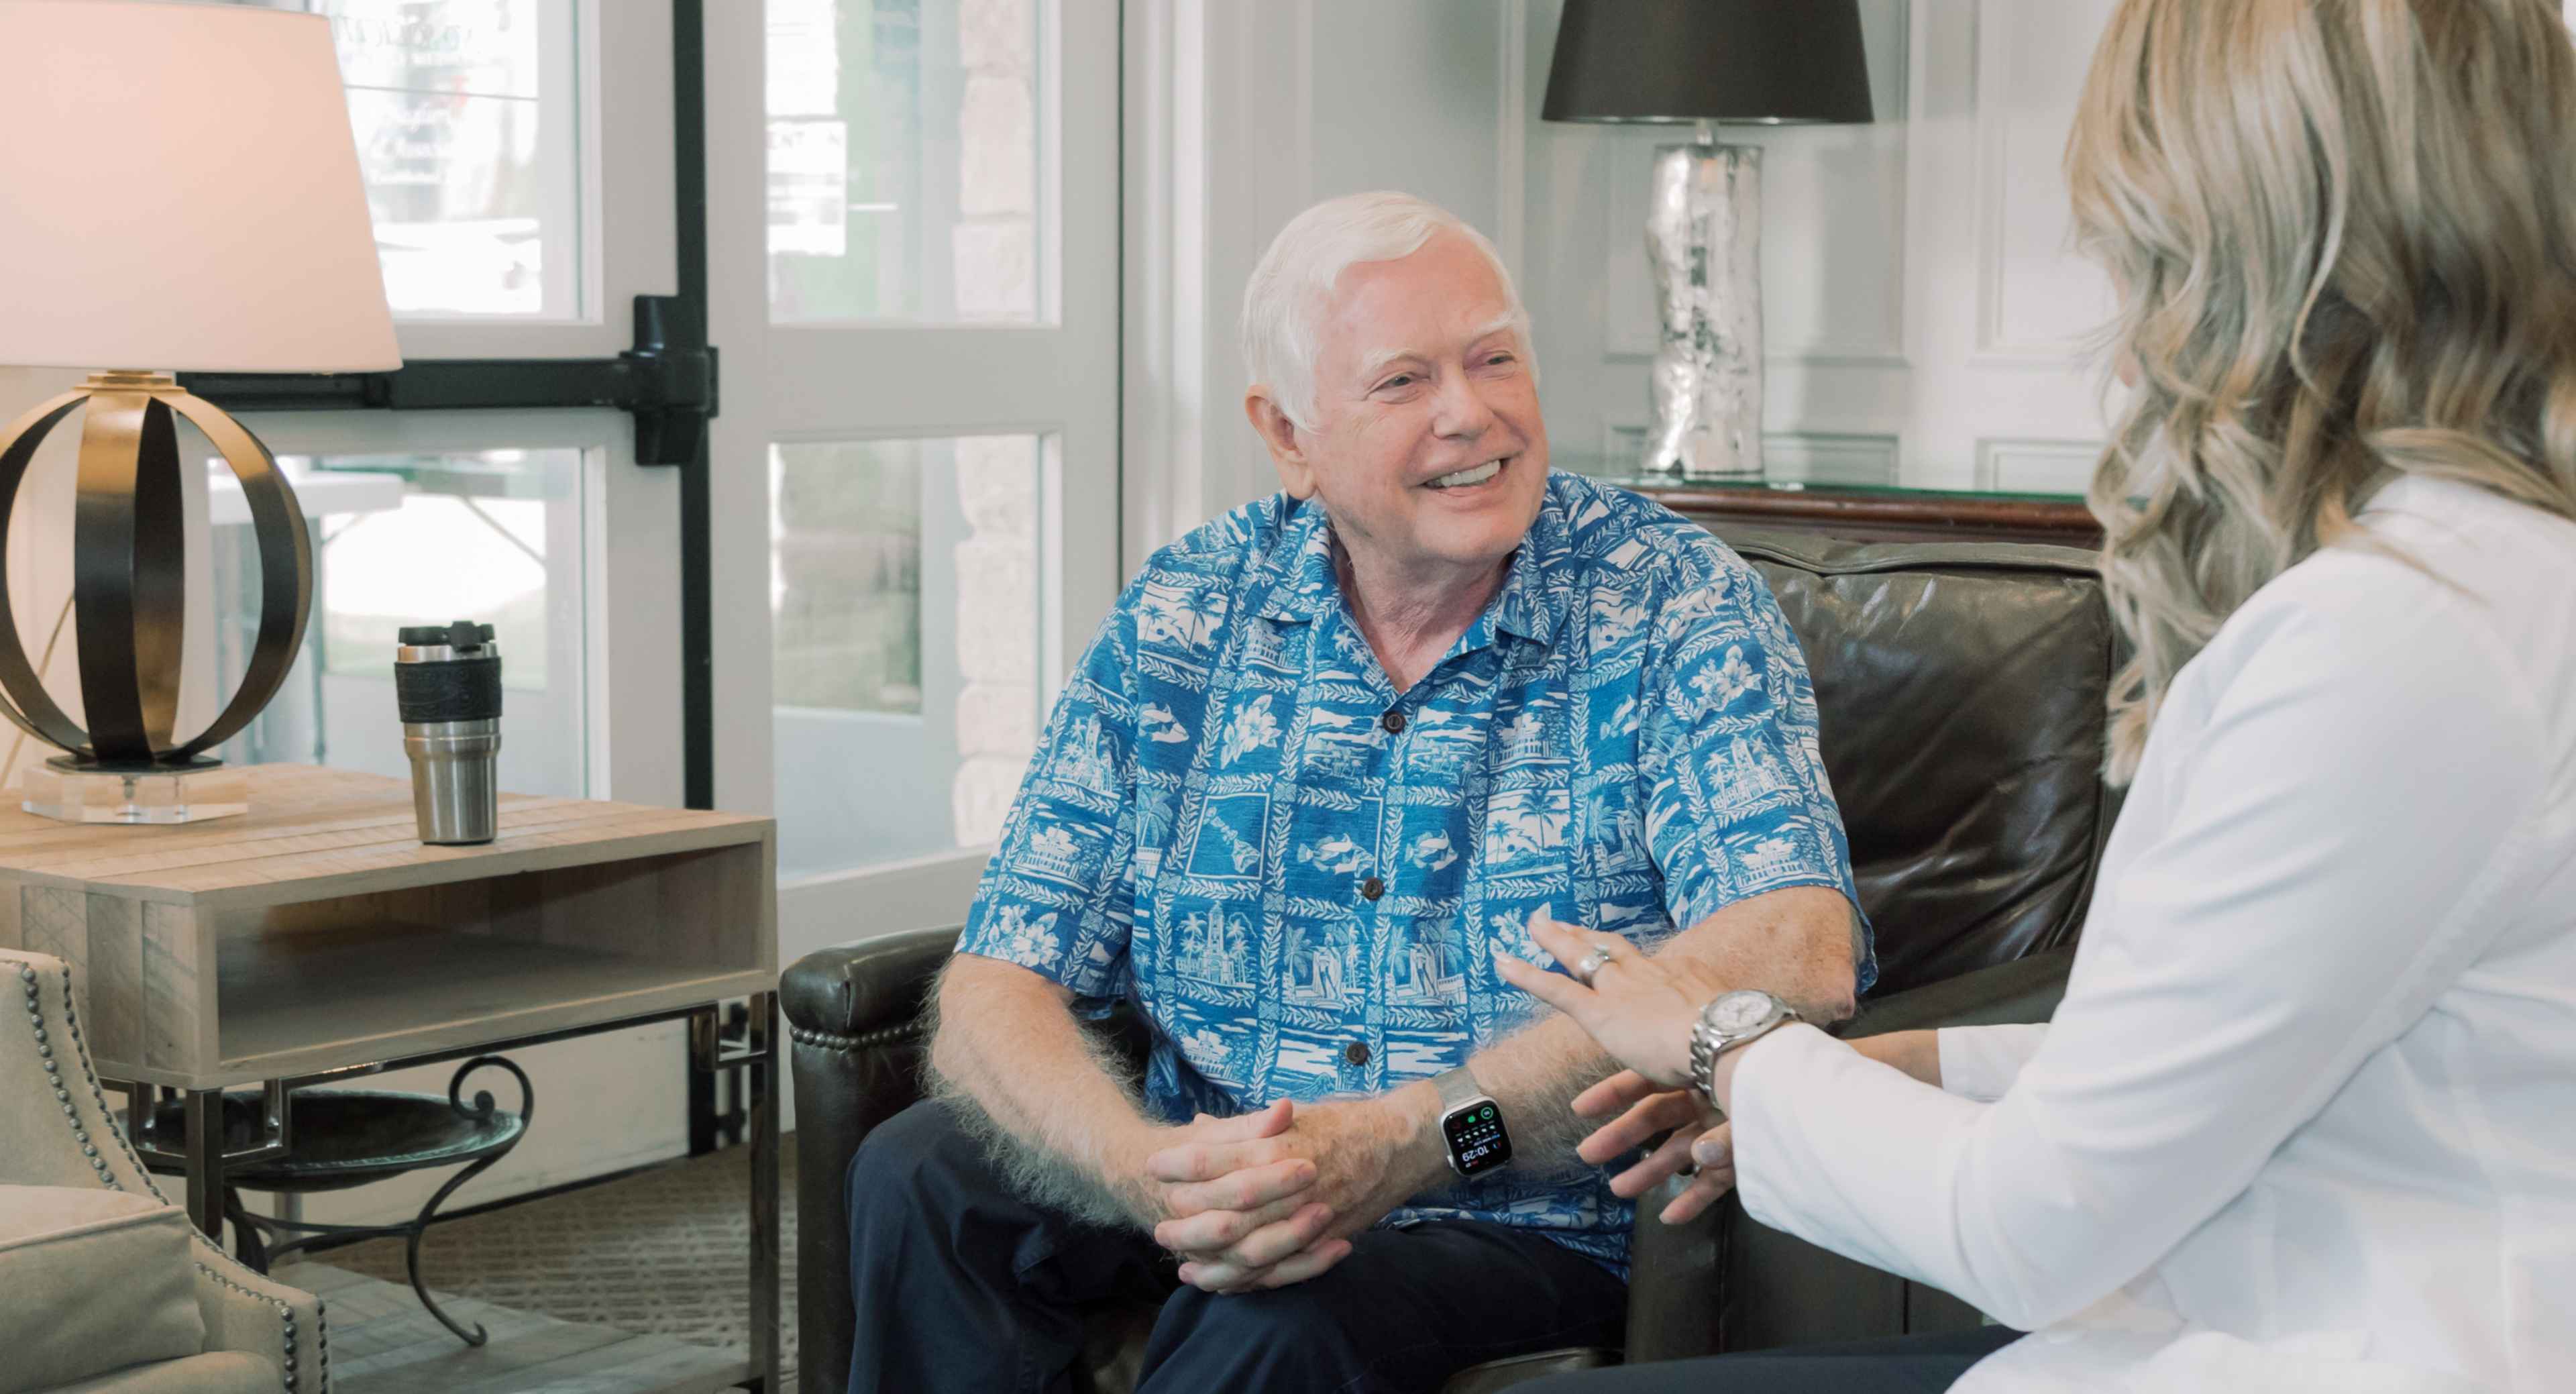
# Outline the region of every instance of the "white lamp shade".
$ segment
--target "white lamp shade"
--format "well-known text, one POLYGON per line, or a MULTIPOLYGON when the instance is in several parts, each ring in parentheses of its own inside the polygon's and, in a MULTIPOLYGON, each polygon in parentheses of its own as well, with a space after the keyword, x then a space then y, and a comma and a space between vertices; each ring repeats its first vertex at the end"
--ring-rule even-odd
POLYGON ((400 364, 328 19, 253 8, 96 0, 0 0, 0 47, 12 70, 0 90, 0 364, 106 369, 310 372, 391 369, 400 364))

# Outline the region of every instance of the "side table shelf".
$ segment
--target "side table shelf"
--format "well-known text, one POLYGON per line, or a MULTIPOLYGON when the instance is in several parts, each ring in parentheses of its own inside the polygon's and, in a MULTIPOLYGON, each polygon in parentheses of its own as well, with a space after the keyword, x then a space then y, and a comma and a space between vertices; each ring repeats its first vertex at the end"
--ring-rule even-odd
POLYGON ((743 1069, 750 1107, 752 1387, 773 1386, 778 1354, 775 829, 768 818, 503 794, 498 839, 480 847, 432 847, 418 843, 407 781, 310 767, 248 766, 250 813, 218 822, 164 827, 66 824, 0 808, 0 945, 57 955, 69 963, 101 1075, 178 1096, 189 1215, 211 1235, 222 1230, 225 1168, 288 1156, 292 1093, 313 1084, 657 1020, 688 1020, 693 1070, 743 1069), (221 1119, 223 1089, 258 1084, 264 1135, 228 1151, 221 1119), (717 1036, 719 1003, 750 999, 749 1037, 731 1054, 717 1036))

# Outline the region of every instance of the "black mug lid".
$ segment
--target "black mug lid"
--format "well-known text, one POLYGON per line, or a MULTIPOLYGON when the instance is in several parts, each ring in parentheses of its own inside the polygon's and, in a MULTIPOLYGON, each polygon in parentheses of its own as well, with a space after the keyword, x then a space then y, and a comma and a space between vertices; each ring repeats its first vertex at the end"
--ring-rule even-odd
POLYGON ((490 624, 459 620, 447 625, 404 626, 399 629, 399 644, 409 647, 446 645, 461 652, 478 648, 494 640, 494 630, 490 624))

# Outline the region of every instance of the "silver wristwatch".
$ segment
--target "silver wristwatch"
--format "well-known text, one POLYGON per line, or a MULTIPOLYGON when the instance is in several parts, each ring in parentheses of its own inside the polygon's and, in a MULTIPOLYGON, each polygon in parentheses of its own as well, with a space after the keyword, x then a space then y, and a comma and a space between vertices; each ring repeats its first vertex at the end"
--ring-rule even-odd
POLYGON ((1714 1101, 1714 1070, 1718 1059, 1724 1052, 1754 1040, 1785 1024, 1804 1020, 1789 1004, 1771 993, 1757 990, 1735 990, 1720 995, 1704 1007, 1692 1027, 1690 1052, 1691 1084, 1705 1097, 1714 1101))

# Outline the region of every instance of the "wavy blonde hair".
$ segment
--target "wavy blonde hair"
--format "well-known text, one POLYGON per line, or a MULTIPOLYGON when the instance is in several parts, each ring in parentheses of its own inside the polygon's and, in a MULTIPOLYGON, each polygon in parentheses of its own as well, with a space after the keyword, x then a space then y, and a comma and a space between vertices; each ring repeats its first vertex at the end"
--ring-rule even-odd
POLYGON ((2129 782, 2171 679, 2255 590, 2320 547, 2361 542, 2354 515, 2389 480, 2404 473, 2459 481, 2576 518, 2576 46, 2551 0, 2122 0, 2093 61, 2066 155, 2078 244, 2112 274, 2119 307, 2099 345, 2135 379, 2088 498, 2107 533, 2102 569, 2113 613, 2135 649, 2113 684, 2106 778, 2129 782))

